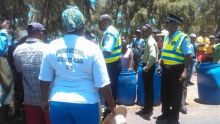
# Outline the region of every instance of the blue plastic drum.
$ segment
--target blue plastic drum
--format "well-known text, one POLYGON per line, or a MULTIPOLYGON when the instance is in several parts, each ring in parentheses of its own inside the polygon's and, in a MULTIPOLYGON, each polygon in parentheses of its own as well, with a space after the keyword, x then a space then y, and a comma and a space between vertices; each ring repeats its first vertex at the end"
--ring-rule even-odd
POLYGON ((122 70, 120 74, 119 79, 117 91, 117 100, 118 104, 127 105, 133 105, 135 104, 136 92, 136 75, 135 71, 122 70))
MULTIPOLYGON (((144 104, 145 99, 144 96, 143 80, 142 73, 143 69, 143 65, 141 64, 140 63, 138 70, 138 79, 137 94, 137 103, 138 105, 143 106, 144 104)), ((160 88, 161 90, 161 78, 159 74, 157 73, 157 69, 158 65, 156 65, 156 67, 154 75, 154 105, 159 105, 160 103, 160 93, 161 95, 160 91, 161 92, 160 88)))
POLYGON ((198 66, 198 71, 197 69, 198 75, 197 73, 198 90, 199 99, 202 103, 209 104, 220 104, 220 64, 216 63, 203 63, 198 66))

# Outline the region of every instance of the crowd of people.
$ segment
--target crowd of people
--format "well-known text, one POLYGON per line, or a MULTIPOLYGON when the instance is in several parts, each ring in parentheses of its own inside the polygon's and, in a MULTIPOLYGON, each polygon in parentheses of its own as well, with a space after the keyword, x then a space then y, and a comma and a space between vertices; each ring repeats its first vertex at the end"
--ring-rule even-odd
POLYGON ((63 37, 54 40, 49 43, 45 42, 47 31, 43 25, 37 22, 30 23, 27 27, 27 35, 17 40, 18 42, 13 44, 9 33, 10 22, 6 20, 1 23, 0 38, 0 123, 10 123, 11 110, 14 106, 14 115, 24 118, 27 124, 98 124, 109 114, 115 115, 116 111, 118 78, 122 69, 138 71, 139 65, 143 65, 142 78, 143 76, 145 102, 143 108, 135 114, 150 117, 153 113, 154 100, 153 83, 155 69, 161 76, 161 92, 162 114, 156 118, 158 121, 165 120, 169 120, 169 124, 178 123, 179 117, 179 112, 187 114, 186 104, 187 86, 194 84, 189 80, 196 71, 197 65, 206 62, 216 62, 220 63, 220 32, 215 35, 207 36, 207 32, 204 28, 198 33, 187 34, 180 30, 179 25, 184 21, 179 17, 169 13, 164 21, 164 29, 160 30, 156 29, 149 24, 145 24, 136 30, 131 40, 125 36, 121 36, 121 33, 113 25, 112 17, 108 14, 100 15, 98 22, 99 28, 103 33, 102 41, 97 42, 97 37, 91 32, 85 32, 85 20, 83 15, 77 6, 72 6, 62 12, 62 20, 67 32, 63 37), (100 104, 105 105, 105 110, 100 113, 100 104), (155 67, 158 63, 158 68, 155 67))

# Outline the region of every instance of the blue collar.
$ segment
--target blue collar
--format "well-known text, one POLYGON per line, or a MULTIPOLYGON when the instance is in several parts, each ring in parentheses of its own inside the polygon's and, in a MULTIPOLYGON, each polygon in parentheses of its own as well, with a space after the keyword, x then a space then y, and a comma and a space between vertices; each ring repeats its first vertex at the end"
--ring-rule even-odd
POLYGON ((178 28, 173 35, 168 35, 169 40, 169 44, 172 40, 169 39, 172 39, 179 34, 179 33, 180 32, 178 28))
POLYGON ((170 39, 171 38, 172 38, 179 34, 179 33, 180 32, 178 28, 173 35, 168 35, 170 39))

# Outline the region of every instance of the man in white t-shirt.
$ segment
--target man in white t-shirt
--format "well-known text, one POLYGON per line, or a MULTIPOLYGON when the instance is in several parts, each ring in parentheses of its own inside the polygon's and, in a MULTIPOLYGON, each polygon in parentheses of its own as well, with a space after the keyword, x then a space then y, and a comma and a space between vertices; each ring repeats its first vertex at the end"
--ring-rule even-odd
POLYGON ((55 40, 50 43, 49 46, 48 52, 45 53, 43 58, 39 78, 41 80, 42 100, 42 108, 47 111, 48 107, 48 96, 49 86, 52 81, 53 84, 50 95, 50 118, 52 124, 68 124, 72 123, 79 124, 99 124, 100 120, 99 103, 99 97, 98 90, 106 101, 111 111, 114 112, 115 106, 112 96, 110 86, 109 87, 110 81, 108 75, 104 58, 101 51, 98 46, 82 37, 81 36, 84 31, 84 25, 85 23, 84 18, 78 7, 74 6, 67 9, 62 13, 62 17, 64 25, 68 32, 64 37, 55 40))

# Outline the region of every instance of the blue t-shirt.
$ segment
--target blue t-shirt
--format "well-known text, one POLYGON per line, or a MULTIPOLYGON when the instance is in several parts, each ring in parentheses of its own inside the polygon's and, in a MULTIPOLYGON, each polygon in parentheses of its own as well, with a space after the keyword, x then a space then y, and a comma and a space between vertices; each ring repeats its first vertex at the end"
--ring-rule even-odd
POLYGON ((3 56, 7 54, 9 43, 7 36, 7 32, 6 34, 4 30, 0 30, 0 56, 3 56))
POLYGON ((54 101, 72 103, 89 104, 93 104, 99 102, 98 88, 106 86, 110 83, 104 58, 101 51, 97 45, 89 41, 82 37, 75 35, 68 34, 63 37, 53 41, 49 45, 49 49, 43 56, 39 79, 45 81, 52 81, 53 83, 52 89, 50 97, 50 101, 54 101))
MULTIPOLYGON (((120 34, 116 28, 114 26, 111 25, 104 31, 103 35, 102 44, 100 44, 102 47, 101 46, 102 52, 108 52, 112 53, 114 51, 115 45, 116 44, 118 39, 120 38, 120 34)), ((105 55, 104 53, 104 57, 107 58, 110 56, 105 56, 105 55)))

